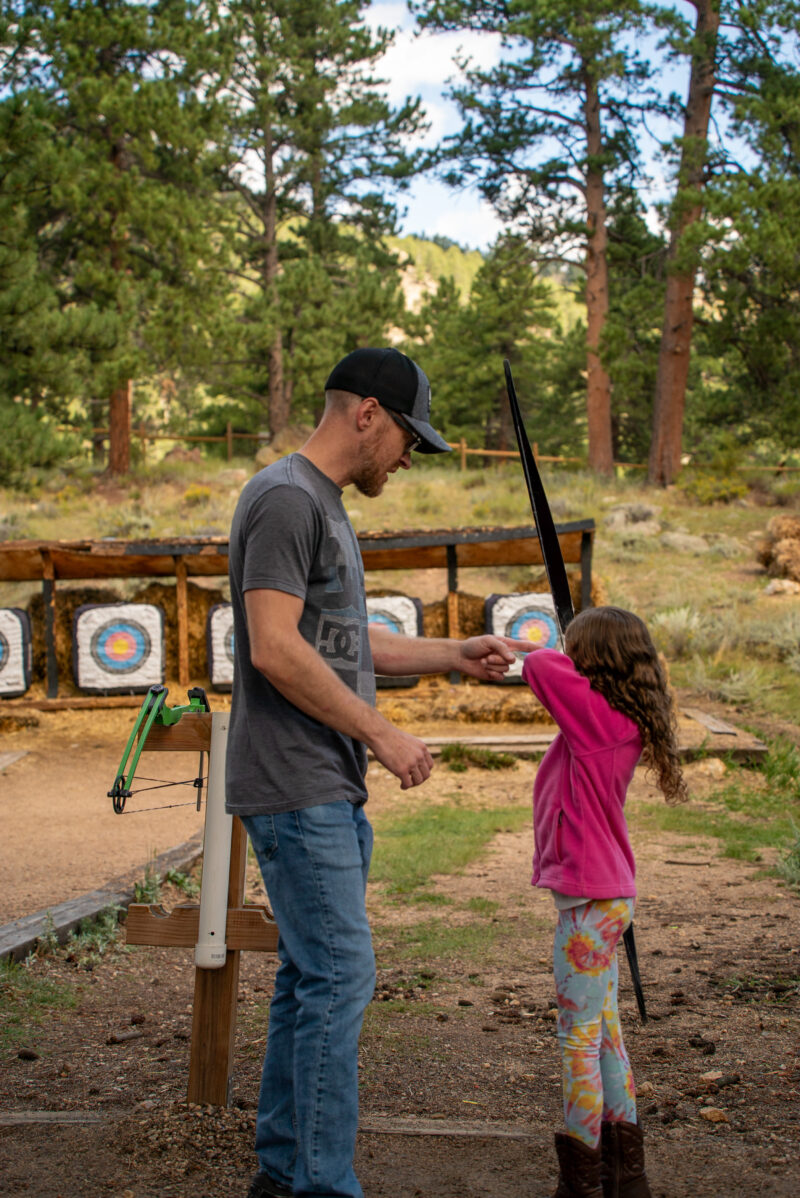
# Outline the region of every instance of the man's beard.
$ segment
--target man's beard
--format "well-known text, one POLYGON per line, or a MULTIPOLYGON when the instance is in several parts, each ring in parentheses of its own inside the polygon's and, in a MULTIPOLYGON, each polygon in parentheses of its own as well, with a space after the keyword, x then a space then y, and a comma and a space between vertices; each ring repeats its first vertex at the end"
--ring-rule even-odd
POLYGON ((365 444, 362 448, 360 459, 353 471, 351 481, 358 491, 366 497, 377 497, 382 491, 386 481, 387 472, 384 466, 377 464, 375 452, 371 445, 365 444))
POLYGON ((373 465, 365 464, 353 478, 352 482, 358 492, 367 497, 376 497, 381 494, 386 481, 385 477, 386 471, 373 465))

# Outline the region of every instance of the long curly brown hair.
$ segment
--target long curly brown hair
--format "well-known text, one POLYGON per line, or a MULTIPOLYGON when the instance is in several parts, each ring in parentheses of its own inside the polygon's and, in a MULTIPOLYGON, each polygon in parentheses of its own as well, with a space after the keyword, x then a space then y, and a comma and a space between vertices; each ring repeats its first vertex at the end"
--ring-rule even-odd
POLYGON ((639 617, 627 610, 611 606, 602 606, 581 611, 567 627, 565 639, 565 649, 578 671, 588 679, 592 688, 604 696, 611 707, 632 719, 639 729, 643 747, 642 760, 653 773, 668 803, 682 802, 687 798, 687 789, 681 770, 677 747, 676 720, 665 673, 646 625, 639 617))

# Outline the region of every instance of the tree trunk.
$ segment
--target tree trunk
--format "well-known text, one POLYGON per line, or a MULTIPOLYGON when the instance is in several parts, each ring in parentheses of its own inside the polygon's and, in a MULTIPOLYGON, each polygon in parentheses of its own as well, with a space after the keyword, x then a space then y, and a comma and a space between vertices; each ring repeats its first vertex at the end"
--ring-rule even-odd
POLYGON ((680 260, 684 234, 702 216, 704 177, 707 154, 707 139, 712 99, 716 81, 716 53, 719 23, 719 0, 693 0, 697 13, 677 189, 672 208, 671 233, 667 262, 667 284, 654 404, 653 429, 648 468, 648 481, 654 485, 666 486, 673 482, 680 468, 683 424, 693 325, 693 299, 697 265, 680 260))
POLYGON ((613 454, 611 430, 611 385, 609 376, 601 361, 599 351, 600 339, 607 319, 609 302, 608 285, 606 213, 604 199, 604 185, 602 169, 598 165, 602 148, 602 133, 600 121, 600 104, 596 82, 587 69, 584 76, 585 94, 584 110, 587 154, 589 161, 586 177, 586 197, 588 236, 586 253, 587 363, 587 409, 589 466, 601 474, 611 474, 613 470, 613 454))
POLYGON ((109 402, 109 459, 108 468, 111 475, 117 476, 127 474, 130 469, 131 415, 131 404, 132 382, 128 381, 112 391, 109 402))

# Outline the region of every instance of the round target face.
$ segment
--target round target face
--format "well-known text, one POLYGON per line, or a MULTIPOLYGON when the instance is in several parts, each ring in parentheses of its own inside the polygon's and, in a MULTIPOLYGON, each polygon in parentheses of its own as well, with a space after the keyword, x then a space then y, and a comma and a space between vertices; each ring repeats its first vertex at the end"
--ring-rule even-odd
POLYGON ((147 660, 151 652, 151 641, 148 631, 137 621, 127 617, 123 619, 111 619, 95 631, 90 641, 90 652, 93 660, 105 670, 118 675, 129 674, 139 669, 147 660))
POLYGON ((382 610, 371 610, 368 615, 368 622, 371 624, 378 624, 387 628, 394 633, 403 634, 405 630, 399 617, 393 613, 382 610))
POLYGON ((506 625, 505 635, 512 638, 529 641, 539 648, 554 648, 558 646, 559 632, 555 619, 549 612, 538 610, 528 610, 517 613, 506 625))
POLYGON ((8 642, 1 630, 0 633, 0 672, 4 669, 8 663, 10 654, 8 642))
POLYGON ((231 624, 231 628, 225 632, 223 643, 224 651, 227 659, 232 665, 234 662, 234 634, 233 627, 231 624))

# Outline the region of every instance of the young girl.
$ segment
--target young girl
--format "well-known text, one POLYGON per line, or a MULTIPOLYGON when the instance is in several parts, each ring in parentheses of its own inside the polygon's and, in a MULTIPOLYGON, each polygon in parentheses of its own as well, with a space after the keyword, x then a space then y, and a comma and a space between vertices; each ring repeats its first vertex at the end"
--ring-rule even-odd
POLYGON ((635 867, 623 811, 627 789, 641 755, 670 803, 686 797, 677 753, 674 720, 666 679, 647 628, 637 616, 614 606, 583 610, 567 627, 564 654, 546 648, 527 655, 522 676, 558 724, 559 732, 540 765, 534 787, 534 832, 533 885, 551 889, 558 913, 554 952, 566 1132, 554 1136, 561 1174, 554 1198, 652 1198, 645 1174, 641 1128, 637 1121, 634 1084, 621 1033, 617 1007, 617 944, 632 920, 635 895, 635 867))

